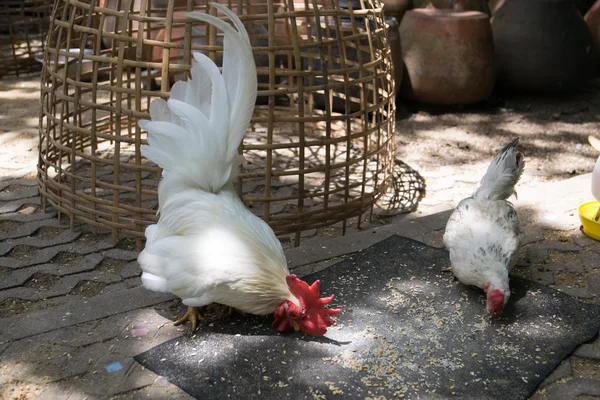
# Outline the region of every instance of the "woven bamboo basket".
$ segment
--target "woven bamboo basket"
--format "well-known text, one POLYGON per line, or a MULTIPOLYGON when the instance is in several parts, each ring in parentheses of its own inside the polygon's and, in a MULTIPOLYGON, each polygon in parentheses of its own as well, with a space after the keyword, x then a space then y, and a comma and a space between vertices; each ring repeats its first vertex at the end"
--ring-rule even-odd
MULTIPOLYGON (((390 186, 394 161, 394 94, 393 69, 381 5, 375 0, 362 0, 343 6, 340 0, 321 0, 305 3, 244 0, 239 2, 221 1, 239 15, 249 31, 258 71, 259 89, 255 114, 240 150, 245 158, 237 187, 244 202, 258 215, 265 219, 279 236, 299 244, 302 232, 338 223, 344 232, 348 219, 367 215, 377 198, 390 186)), ((38 183, 44 207, 49 205, 70 218, 112 231, 115 241, 120 233, 142 238, 145 227, 157 221, 157 187, 161 169, 141 156, 140 149, 147 136, 137 125, 139 118, 148 118, 148 104, 156 97, 167 98, 175 80, 188 78, 193 51, 203 51, 220 65, 222 54, 222 34, 204 23, 183 17, 189 9, 219 14, 200 0, 56 0, 53 10, 42 76, 42 107, 38 183)))
POLYGON ((2 0, 0 4, 0 78, 6 75, 17 75, 30 73, 42 70, 40 61, 43 55, 44 43, 49 24, 52 0, 2 0))

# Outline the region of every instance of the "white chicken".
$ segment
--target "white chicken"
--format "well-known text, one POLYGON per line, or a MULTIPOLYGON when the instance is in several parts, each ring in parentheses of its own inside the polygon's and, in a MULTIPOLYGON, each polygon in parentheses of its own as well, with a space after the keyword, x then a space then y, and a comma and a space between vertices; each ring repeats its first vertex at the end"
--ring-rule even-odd
POLYGON ((226 305, 246 313, 262 315, 275 312, 274 328, 283 331, 293 328, 315 336, 323 335, 334 321, 328 318, 342 310, 321 308, 334 298, 319 298, 319 281, 309 285, 289 273, 283 249, 271 228, 247 209, 236 194, 232 182, 242 159, 237 150, 251 120, 257 93, 257 74, 250 41, 244 25, 232 11, 216 2, 211 5, 220 10, 233 22, 233 26, 216 17, 192 11, 185 16, 210 23, 224 32, 223 72, 205 55, 196 52, 190 80, 177 82, 173 87, 169 101, 155 99, 150 106, 151 121, 141 120, 138 125, 148 132, 148 146, 141 147, 142 154, 163 168, 163 176, 158 188, 160 221, 146 229, 146 248, 139 254, 138 261, 143 271, 142 282, 149 290, 175 293, 188 307, 188 312, 176 324, 191 320, 193 331, 201 317, 199 308, 213 302, 226 305))
MULTIPOLYGON (((592 182, 591 187, 592 193, 595 199, 600 202, 600 156, 599 156, 594 167, 591 178, 592 182)), ((593 136, 589 136, 588 140, 592 147, 598 151, 600 151, 600 139, 593 136)), ((600 207, 594 216, 594 220, 597 221, 600 219, 600 207)))
POLYGON ((471 197, 462 200, 449 218, 443 239, 444 243, 450 254, 451 269, 456 278, 464 284, 479 287, 486 292, 486 313, 500 314, 510 295, 509 272, 517 261, 520 238, 520 232, 518 216, 512 205, 507 200, 512 194, 516 194, 514 187, 522 175, 525 162, 522 154, 516 150, 518 138, 505 147, 492 161, 475 194, 471 197))

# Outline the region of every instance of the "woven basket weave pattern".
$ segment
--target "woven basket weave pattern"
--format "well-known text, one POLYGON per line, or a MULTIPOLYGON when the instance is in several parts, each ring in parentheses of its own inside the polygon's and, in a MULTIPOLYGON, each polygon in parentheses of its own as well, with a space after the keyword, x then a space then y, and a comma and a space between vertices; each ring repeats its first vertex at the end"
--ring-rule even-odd
MULTIPOLYGON (((317 3, 222 2, 239 15, 249 31, 258 71, 259 91, 252 123, 240 149, 246 160, 239 177, 238 190, 244 201, 256 214, 264 218, 280 236, 291 234, 297 245, 302 231, 330 225, 365 213, 390 183, 394 152, 393 138, 395 109, 391 59, 381 7, 378 2, 365 1, 359 9, 342 9, 337 2, 321 1, 317 3)), ((218 14, 198 0, 90 0, 83 2, 57 0, 53 10, 42 78, 42 115, 40 129, 39 189, 44 202, 70 218, 113 231, 114 238, 120 233, 142 238, 146 226, 157 221, 157 187, 161 169, 142 157, 139 150, 147 135, 136 125, 139 118, 149 118, 148 105, 156 97, 167 98, 174 81, 189 77, 193 51, 204 51, 219 65, 222 58, 222 34, 211 27, 183 16, 188 9, 218 14)))
POLYGON ((43 55, 44 42, 49 24, 52 0, 2 0, 0 4, 0 77, 7 75, 20 75, 40 71, 41 65, 40 61, 43 55))

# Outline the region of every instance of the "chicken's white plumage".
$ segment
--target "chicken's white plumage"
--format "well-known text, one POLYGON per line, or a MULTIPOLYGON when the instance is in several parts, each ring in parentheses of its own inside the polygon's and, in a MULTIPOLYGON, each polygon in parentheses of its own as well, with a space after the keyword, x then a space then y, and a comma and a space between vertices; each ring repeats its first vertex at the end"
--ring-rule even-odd
POLYGON ((472 198, 468 198, 461 201, 449 219, 444 237, 444 242, 450 253, 453 274, 464 284, 476 286, 482 289, 488 284, 508 290, 509 273, 517 260, 520 234, 518 216, 511 204, 504 200, 482 201, 472 198))
POLYGON ((509 273, 517 261, 520 237, 519 219, 513 207, 506 199, 515 192, 514 185, 518 182, 524 167, 523 154, 516 152, 517 139, 504 148, 492 161, 474 196, 461 201, 452 214, 447 224, 443 240, 450 254, 452 272, 463 284, 476 286, 487 291, 498 289, 502 295, 504 304, 510 295, 509 282, 509 273))
POLYGON ((299 300, 290 292, 286 281, 289 272, 281 245, 270 227, 246 208, 233 189, 232 181, 239 166, 240 159, 237 150, 249 124, 253 112, 257 90, 256 68, 248 36, 244 26, 234 13, 222 5, 212 4, 230 18, 234 27, 211 15, 194 12, 185 15, 210 23, 224 32, 223 74, 208 57, 199 53, 193 54, 197 63, 192 67, 190 80, 177 82, 173 87, 169 101, 154 100, 150 108, 151 120, 140 121, 140 126, 148 132, 148 145, 142 147, 142 154, 163 168, 163 178, 158 188, 160 220, 146 229, 146 248, 140 253, 138 260, 143 271, 142 282, 147 289, 162 292, 170 292, 180 297, 185 305, 197 307, 215 302, 227 305, 251 314, 270 314, 280 302, 288 300, 297 305, 299 300))

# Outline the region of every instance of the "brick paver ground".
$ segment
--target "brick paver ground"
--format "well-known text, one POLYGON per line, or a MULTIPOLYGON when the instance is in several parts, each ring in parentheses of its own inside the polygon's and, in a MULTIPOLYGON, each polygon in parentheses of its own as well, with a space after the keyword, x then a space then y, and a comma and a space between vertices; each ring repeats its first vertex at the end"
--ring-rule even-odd
MULTIPOLYGON (((124 237, 114 246, 108 234, 93 235, 84 225, 70 231, 67 224, 59 222, 54 211, 41 211, 35 183, 37 133, 31 126, 0 134, 0 399, 91 399, 115 396, 119 398, 189 398, 180 389, 135 362, 133 356, 170 339, 187 333, 187 327, 174 327, 170 322, 182 309, 173 296, 153 293, 141 288, 134 241, 124 237)), ((589 239, 580 232, 576 208, 580 202, 590 199, 588 174, 563 181, 518 187, 519 199, 514 201, 523 222, 525 240, 515 274, 539 281, 588 302, 600 303, 600 242, 589 239)), ((328 238, 318 234, 306 239, 300 248, 287 250, 288 261, 296 273, 303 275, 329 266, 346 255, 366 247, 392 234, 400 234, 440 248, 442 234, 452 206, 463 197, 471 193, 477 180, 473 179, 472 186, 462 185, 460 191, 437 187, 444 197, 436 199, 436 192, 430 188, 419 214, 403 215, 365 225, 361 231, 353 229, 344 237, 328 238)), ((600 339, 581 346, 550 376, 533 397, 537 399, 589 399, 600 396, 600 339)), ((459 166, 424 175, 426 181, 443 182, 444 178, 464 174, 459 166)))

